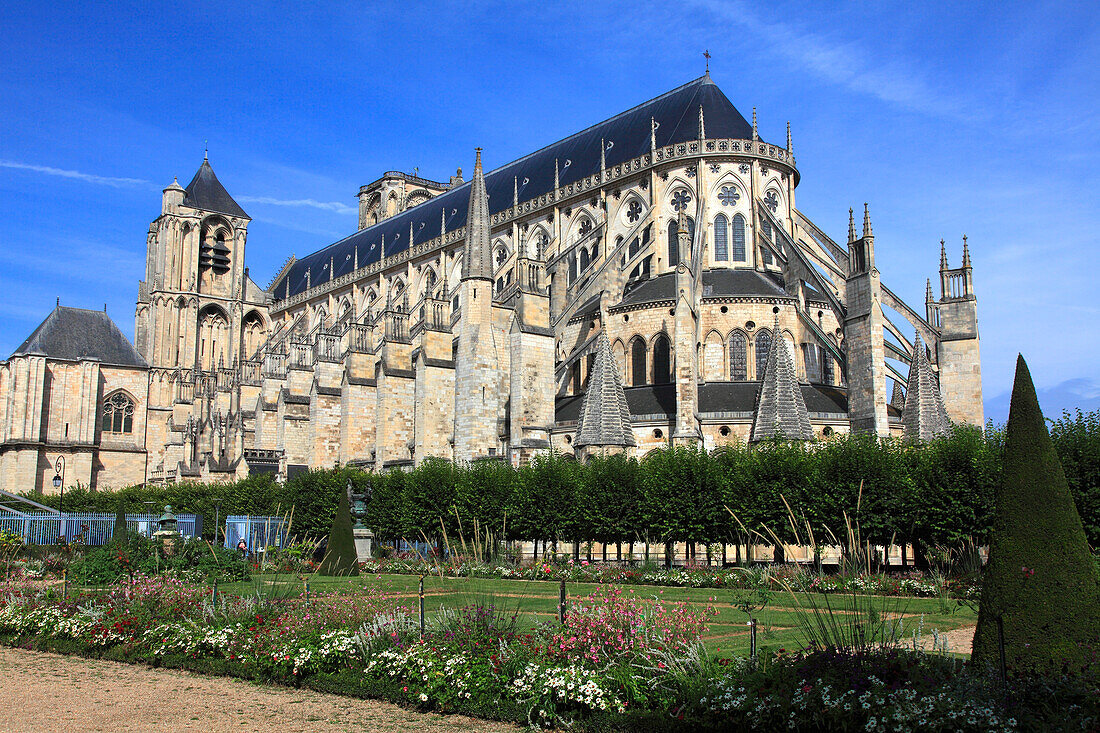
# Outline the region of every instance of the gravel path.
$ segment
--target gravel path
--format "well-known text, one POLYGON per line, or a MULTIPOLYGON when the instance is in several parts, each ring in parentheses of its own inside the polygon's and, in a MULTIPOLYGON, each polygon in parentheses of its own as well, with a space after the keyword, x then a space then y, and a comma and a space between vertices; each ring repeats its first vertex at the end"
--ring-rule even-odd
POLYGON ((120 732, 169 730, 238 733, 277 731, 281 733, 355 731, 438 733, 464 731, 504 732, 521 730, 514 726, 458 716, 416 713, 385 702, 354 699, 311 691, 261 685, 228 678, 208 677, 186 672, 1 647, 0 652, 0 731, 8 733, 39 733, 43 731, 103 731, 120 732))

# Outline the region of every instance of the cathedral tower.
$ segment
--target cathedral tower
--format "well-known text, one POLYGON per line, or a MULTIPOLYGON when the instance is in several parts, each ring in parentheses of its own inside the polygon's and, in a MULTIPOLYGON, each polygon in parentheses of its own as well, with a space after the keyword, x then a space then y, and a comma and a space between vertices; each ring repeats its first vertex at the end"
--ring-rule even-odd
POLYGON ((884 437, 889 434, 887 407, 887 382, 884 339, 884 318, 881 307, 882 291, 879 272, 875 265, 874 238, 868 209, 865 203, 863 236, 856 240, 854 218, 850 210, 849 237, 849 273, 846 280, 846 304, 847 314, 844 326, 844 340, 847 351, 848 373, 848 411, 852 433, 871 433, 884 437))
POLYGON ((502 414, 500 401, 497 345, 493 329, 493 274, 488 203, 481 160, 481 149, 478 147, 470 194, 459 296, 460 320, 455 368, 455 401, 454 456, 458 462, 497 454, 500 444, 498 420, 502 414))
POLYGON ((980 426, 984 425, 984 412, 982 396, 979 337, 977 323, 977 305, 973 287, 972 268, 967 241, 964 235, 962 267, 953 269, 948 267, 945 245, 941 240, 941 259, 940 268, 941 298, 935 306, 941 331, 941 337, 937 346, 937 358, 939 369, 940 389, 950 417, 953 421, 980 426))

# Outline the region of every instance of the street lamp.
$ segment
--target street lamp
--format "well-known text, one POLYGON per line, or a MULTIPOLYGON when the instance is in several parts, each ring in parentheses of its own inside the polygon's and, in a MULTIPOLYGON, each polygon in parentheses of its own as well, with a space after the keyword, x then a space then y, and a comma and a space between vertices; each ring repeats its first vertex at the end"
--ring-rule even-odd
POLYGON ((61 522, 61 537, 64 538, 66 534, 65 529, 65 522, 63 516, 64 473, 65 469, 64 455, 59 455, 55 465, 55 475, 52 480, 53 485, 55 489, 60 489, 59 508, 59 518, 61 522))

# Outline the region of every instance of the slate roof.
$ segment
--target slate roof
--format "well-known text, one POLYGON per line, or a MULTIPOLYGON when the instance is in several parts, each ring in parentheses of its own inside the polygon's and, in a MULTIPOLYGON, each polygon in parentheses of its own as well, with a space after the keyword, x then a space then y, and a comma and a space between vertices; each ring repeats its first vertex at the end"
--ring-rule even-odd
POLYGON ((225 189, 216 176, 207 159, 204 157, 204 161, 185 190, 184 204, 189 207, 226 214, 247 219, 251 219, 225 189))
POLYGON ((67 360, 98 359, 102 364, 123 366, 144 367, 149 366, 126 337, 104 311, 80 309, 58 305, 11 356, 17 356, 34 354, 44 355, 50 358, 67 360))
MULTIPOLYGON (((702 275, 703 297, 741 296, 754 297, 789 297, 775 274, 747 269, 737 269, 718 268, 704 271, 702 275)), ((637 284, 627 292, 619 305, 623 306, 670 300, 674 300, 675 290, 675 272, 656 276, 637 284)))
MULTIPOLYGON (((658 147, 698 139, 698 108, 703 107, 707 137, 715 138, 752 139, 752 127, 708 76, 704 76, 528 155, 485 174, 490 216, 512 206, 515 186, 521 203, 554 190, 555 159, 558 163, 559 185, 563 186, 600 171, 601 140, 611 148, 604 151, 608 168, 650 152, 652 118, 659 124, 655 134, 658 147)), ((313 286, 351 272, 356 259, 362 267, 409 248, 411 238, 414 245, 438 237, 444 224, 449 232, 466 225, 471 183, 466 183, 297 260, 271 288, 278 300, 290 296, 306 290, 306 271, 313 286), (331 260, 334 272, 327 272, 331 260)))
POLYGON ((915 337, 914 354, 910 367, 902 414, 904 436, 911 440, 929 440, 944 435, 950 431, 951 423, 946 411, 936 376, 933 371, 919 333, 915 337))
POLYGON ((596 357, 578 420, 574 447, 597 446, 632 446, 636 444, 632 429, 630 412, 620 379, 619 370, 610 348, 610 343, 605 333, 601 332, 598 338, 596 357))
MULTIPOLYGON (((700 413, 729 412, 754 413, 762 382, 710 382, 699 385, 699 409, 700 413)), ((632 416, 651 415, 665 415, 670 421, 674 418, 676 410, 675 385, 667 384, 624 388, 624 393, 632 416)), ((847 417, 847 397, 845 389, 830 386, 803 384, 799 386, 808 413, 832 414, 841 417, 847 417)), ((578 421, 584 399, 583 395, 559 397, 556 403, 556 421, 578 421)), ((896 415, 896 409, 890 413, 896 415)))
POLYGON ((813 435, 806 404, 797 380, 797 374, 791 351, 781 333, 777 315, 773 332, 751 436, 753 442, 781 436, 788 439, 801 440, 812 439, 813 435))

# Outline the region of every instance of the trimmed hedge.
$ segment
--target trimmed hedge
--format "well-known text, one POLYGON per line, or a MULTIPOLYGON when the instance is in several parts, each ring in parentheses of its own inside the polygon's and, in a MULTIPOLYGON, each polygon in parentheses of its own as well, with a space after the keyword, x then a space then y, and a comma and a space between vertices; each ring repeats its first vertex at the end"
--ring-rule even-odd
POLYGON ((1005 446, 1004 478, 996 496, 996 511, 988 564, 982 577, 979 619, 972 652, 976 663, 999 664, 1000 650, 998 619, 1002 622, 1007 666, 1014 671, 1047 673, 1082 668, 1091 663, 1100 644, 1100 599, 1096 569, 1092 561, 1082 525, 1061 466, 1045 426, 1027 366, 1020 355, 1017 365, 1005 446))

